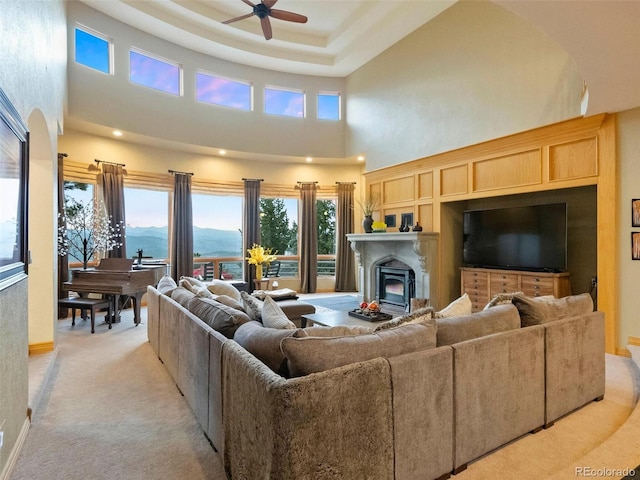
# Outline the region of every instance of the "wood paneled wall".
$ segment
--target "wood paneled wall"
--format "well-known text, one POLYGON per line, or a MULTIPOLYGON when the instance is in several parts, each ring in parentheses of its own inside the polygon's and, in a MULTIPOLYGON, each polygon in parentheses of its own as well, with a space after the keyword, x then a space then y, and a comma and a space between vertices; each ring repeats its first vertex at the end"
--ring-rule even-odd
POLYGON ((382 202, 374 217, 381 220, 387 215, 396 215, 396 227, 387 230, 397 231, 402 213, 413 213, 414 222, 418 221, 425 231, 440 232, 440 293, 439 304, 443 305, 458 295, 460 286, 452 281, 460 275, 451 259, 456 258, 456 249, 461 247, 461 239, 446 238, 456 229, 450 224, 458 220, 447 212, 457 210, 444 208, 447 203, 480 198, 597 185, 598 233, 598 309, 605 312, 607 352, 615 353, 617 315, 616 278, 617 260, 616 231, 618 208, 615 191, 617 186, 615 115, 600 115, 574 119, 471 146, 365 173, 364 191, 368 194, 378 195, 382 202))

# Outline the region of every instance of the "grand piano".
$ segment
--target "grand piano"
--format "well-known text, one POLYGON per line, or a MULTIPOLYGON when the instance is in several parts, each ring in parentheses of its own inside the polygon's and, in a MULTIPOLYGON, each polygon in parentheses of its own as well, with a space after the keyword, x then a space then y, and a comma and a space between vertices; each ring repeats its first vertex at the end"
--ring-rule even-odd
POLYGON ((140 305, 142 297, 146 291, 148 285, 156 285, 165 273, 166 265, 162 264, 139 265, 133 266, 134 260, 123 258, 105 258, 92 270, 71 270, 71 281, 63 283, 63 290, 77 292, 82 296, 91 293, 95 293, 112 296, 116 323, 118 319, 120 297, 124 296, 132 298, 134 312, 134 322, 137 326, 140 322, 140 305))

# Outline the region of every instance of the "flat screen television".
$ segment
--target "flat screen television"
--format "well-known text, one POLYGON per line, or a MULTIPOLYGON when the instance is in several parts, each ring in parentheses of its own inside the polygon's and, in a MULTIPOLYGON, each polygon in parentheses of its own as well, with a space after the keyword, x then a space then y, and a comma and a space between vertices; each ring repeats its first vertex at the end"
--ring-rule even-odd
POLYGON ((491 268, 559 272, 567 270, 567 203, 552 204, 465 211, 463 215, 463 262, 465 266, 491 268))

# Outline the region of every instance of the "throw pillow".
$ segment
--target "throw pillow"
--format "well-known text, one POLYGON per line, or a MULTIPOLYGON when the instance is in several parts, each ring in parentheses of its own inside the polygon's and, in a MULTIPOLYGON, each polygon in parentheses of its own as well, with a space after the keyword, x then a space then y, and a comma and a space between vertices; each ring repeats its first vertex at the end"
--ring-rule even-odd
POLYGON ((226 295, 213 295, 212 293, 213 299, 225 305, 230 307, 244 312, 244 307, 242 303, 226 295))
POLYGON ((214 299, 214 295, 205 287, 202 287, 194 286, 191 291, 198 297, 205 298, 214 299))
POLYGON ((229 307, 211 299, 196 297, 194 296, 188 304, 188 310, 210 326, 212 328, 228 338, 233 338, 236 331, 242 324, 250 321, 250 318, 242 312, 229 307))
POLYGON ((157 290, 162 294, 169 296, 171 296, 171 292, 178 286, 174 279, 168 275, 164 275, 160 280, 157 286, 157 290))
POLYGON ((497 293, 482 310, 486 310, 497 305, 508 304, 512 303, 513 297, 517 295, 523 295, 523 292, 519 291, 518 292, 502 293, 497 293))
POLYGON ((286 363, 285 358, 280 348, 280 343, 283 338, 293 335, 298 331, 294 329, 278 329, 266 328, 258 322, 250 321, 241 325, 236 331, 233 339, 272 370, 277 373, 283 375, 286 371, 286 363))
POLYGON ((219 295, 226 295, 234 299, 239 302, 243 301, 240 295, 240 291, 228 282, 221 280, 215 279, 206 284, 206 285, 209 290, 214 294, 219 295))
POLYGON ((522 295, 518 295, 514 296, 512 301, 519 311, 522 327, 547 323, 552 321, 593 312, 594 307, 592 297, 587 293, 558 298, 552 296, 538 297, 529 297, 522 295))
POLYGON ((264 301, 262 312, 262 322, 264 326, 268 328, 285 329, 295 329, 296 325, 288 319, 286 315, 273 299, 267 296, 264 301))
POLYGON ((263 302, 243 291, 244 292, 240 292, 244 310, 251 319, 260 322, 262 321, 262 314, 263 302))
POLYGON ((171 298, 181 305, 183 307, 188 309, 188 305, 191 299, 195 297, 195 294, 189 290, 183 287, 179 287, 174 289, 171 294, 171 298))
POLYGON ((470 298, 466 292, 460 297, 452 302, 446 307, 435 314, 435 318, 455 317, 463 315, 467 315, 472 313, 472 303, 470 298))
POLYGON ((436 344, 436 322, 432 319, 426 322, 403 325, 397 328, 388 329, 368 334, 337 337, 308 337, 300 338, 286 337, 281 342, 281 349, 286 358, 290 375, 296 377, 326 370, 353 363, 368 360, 379 357, 392 357, 403 354, 433 348, 436 344))
POLYGON ((194 287, 202 287, 206 285, 201 281, 195 278, 191 277, 182 276, 178 282, 179 286, 183 286, 188 289, 192 291, 194 287))
POLYGON ((315 326, 297 330, 293 336, 297 338, 310 337, 335 337, 359 335, 371 333, 375 330, 371 327, 361 326, 337 326, 331 327, 315 326))
POLYGON ((437 346, 450 345, 471 339, 506 331, 520 328, 520 318, 518 312, 514 305, 508 304, 504 304, 485 310, 471 314, 457 317, 445 317, 436 319, 437 329, 437 346))
POLYGON ((275 300, 296 299, 298 298, 296 291, 288 288, 283 288, 276 290, 257 290, 252 292, 252 296, 262 300, 268 296, 275 300))
POLYGON ((379 325, 374 330, 378 331, 397 327, 404 324, 418 323, 429 320, 434 317, 434 309, 431 307, 424 307, 407 314, 394 318, 379 325))

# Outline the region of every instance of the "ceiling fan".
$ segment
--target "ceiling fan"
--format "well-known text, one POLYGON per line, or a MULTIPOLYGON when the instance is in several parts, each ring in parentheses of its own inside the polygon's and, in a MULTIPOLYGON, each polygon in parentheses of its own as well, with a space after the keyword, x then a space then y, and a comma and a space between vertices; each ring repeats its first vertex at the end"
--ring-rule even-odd
POLYGON ((248 0, 241 0, 246 4, 252 7, 253 9, 252 13, 233 18, 222 22, 224 25, 256 15, 260 19, 263 32, 265 39, 268 40, 272 38, 272 31, 269 17, 272 17, 281 20, 300 23, 307 23, 307 17, 299 14, 287 11, 274 9, 272 7, 279 0, 263 0, 259 3, 255 4, 248 0))

